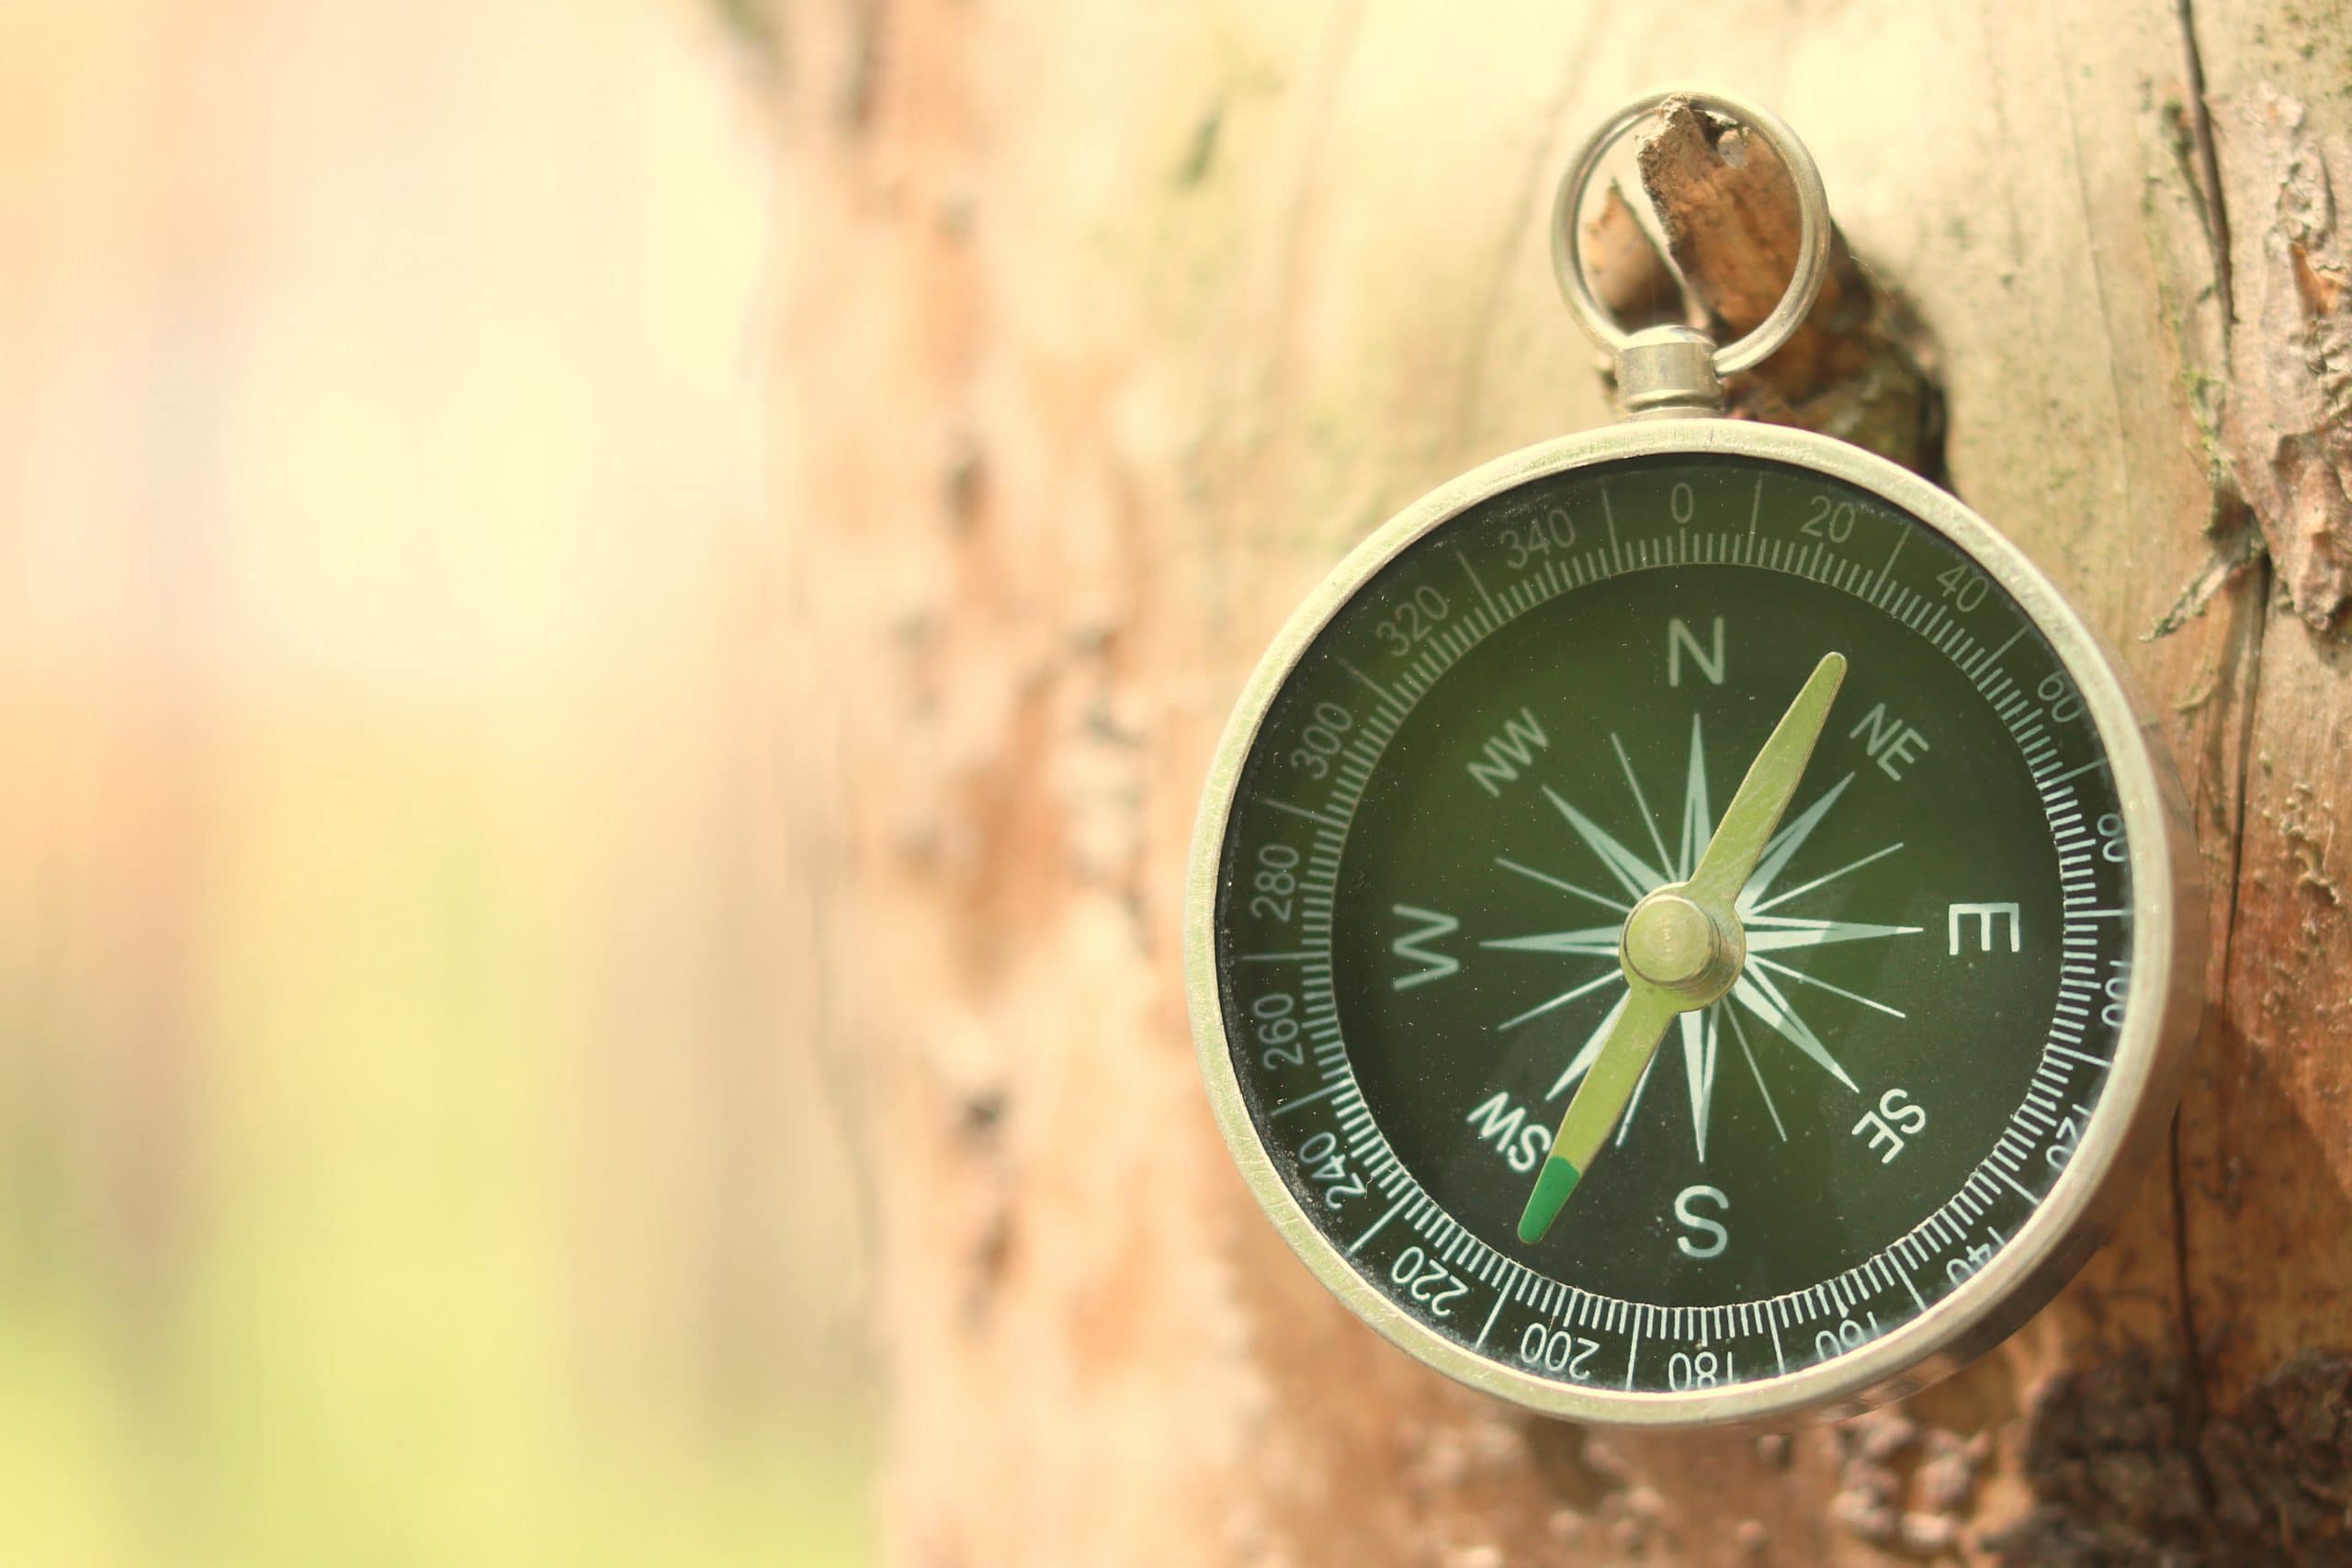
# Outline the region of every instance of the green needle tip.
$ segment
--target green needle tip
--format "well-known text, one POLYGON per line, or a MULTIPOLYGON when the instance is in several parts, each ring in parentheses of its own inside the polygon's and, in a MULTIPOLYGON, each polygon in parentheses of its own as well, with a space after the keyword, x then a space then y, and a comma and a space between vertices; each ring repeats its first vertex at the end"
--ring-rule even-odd
POLYGON ((1548 1156, 1516 1230, 1521 1241, 1532 1245, 1544 1238, 1579 1179, 1579 1171, 1567 1160, 1555 1153, 1548 1156))

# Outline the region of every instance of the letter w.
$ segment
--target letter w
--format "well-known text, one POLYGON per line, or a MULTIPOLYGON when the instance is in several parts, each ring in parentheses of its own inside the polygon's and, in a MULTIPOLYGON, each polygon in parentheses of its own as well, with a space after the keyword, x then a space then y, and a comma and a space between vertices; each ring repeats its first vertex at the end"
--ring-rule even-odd
POLYGON ((1427 944, 1458 931, 1459 920, 1449 915, 1411 906, 1394 905, 1395 913, 1416 922, 1418 928, 1392 942, 1392 950, 1398 957, 1411 960, 1421 965, 1419 970, 1396 977, 1392 986, 1396 990, 1411 988, 1453 974, 1461 967, 1456 959, 1427 944))

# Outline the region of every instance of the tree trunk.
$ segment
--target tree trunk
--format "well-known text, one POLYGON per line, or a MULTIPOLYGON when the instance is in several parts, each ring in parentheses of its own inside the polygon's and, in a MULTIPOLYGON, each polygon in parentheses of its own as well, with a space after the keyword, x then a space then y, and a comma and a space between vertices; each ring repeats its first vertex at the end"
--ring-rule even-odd
POLYGON ((2333 206, 2352 185, 2352 0, 2071 0, 2048 6, 1721 5, 1686 25, 1649 5, 1099 6, 866 0, 783 16, 782 502, 791 533, 794 877, 820 917, 809 1019, 825 1050, 859 1064, 883 1213, 877 1335, 896 1379, 888 1521, 907 1563, 1363 1563, 2346 1561, 2352 1389, 2342 1303, 2352 1281, 2352 937, 2335 842, 2352 805, 2352 660, 2335 628, 2352 568, 2352 247, 2333 206), (1674 79, 1721 81, 1776 107, 1815 147, 1852 249, 1924 322, 1948 415, 1944 479, 2047 569, 2119 648, 2173 745, 2195 803, 2211 891, 2211 1012, 2173 1150, 2117 1237, 2056 1304, 1992 1358, 1890 1413, 1786 1436, 1606 1437, 1518 1416, 1447 1384, 1360 1328, 1292 1259, 1231 1170, 1197 1086, 1181 987, 1180 874, 1204 759, 1243 674, 1296 598, 1373 524, 1483 457, 1610 417, 1590 355, 1555 299, 1544 240, 1551 182, 1580 132, 1634 88, 1674 79))

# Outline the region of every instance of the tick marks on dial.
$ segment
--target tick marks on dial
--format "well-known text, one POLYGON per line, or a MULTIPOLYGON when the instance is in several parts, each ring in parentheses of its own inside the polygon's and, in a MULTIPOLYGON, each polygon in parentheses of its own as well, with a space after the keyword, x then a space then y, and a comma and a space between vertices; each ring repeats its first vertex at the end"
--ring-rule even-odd
POLYGON ((1342 657, 1335 656, 1335 662, 1351 676, 1368 689, 1397 713, 1401 714, 1407 705, 1400 703, 1385 684, 1371 676, 1351 661, 1342 657))
POLYGON ((1352 1079, 1344 1077, 1319 1089, 1302 1095, 1269 1111, 1270 1118, 1276 1118, 1292 1113, 1306 1106, 1337 1095, 1353 1088, 1352 1079))
POLYGON ((1323 813, 1276 798, 1267 797, 1261 803, 1271 808, 1289 814, 1337 831, 1344 829, 1344 824, 1323 813))
POLYGON ((1498 624, 1502 618, 1502 614, 1464 552, 1457 546, 1453 552, 1482 600, 1490 616, 1498 624))

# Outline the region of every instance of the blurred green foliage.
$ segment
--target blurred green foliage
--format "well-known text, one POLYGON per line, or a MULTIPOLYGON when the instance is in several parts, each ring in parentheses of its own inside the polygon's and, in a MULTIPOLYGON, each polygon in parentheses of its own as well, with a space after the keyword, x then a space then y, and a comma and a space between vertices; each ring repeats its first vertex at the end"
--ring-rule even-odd
POLYGON ((772 519, 759 302, 775 254, 764 107, 709 12, 669 0, 442 0, 292 9, 266 0, 0 7, 0 1568, 364 1568, 365 1564, 849 1568, 872 1560, 873 1381, 854 1308, 865 1262, 851 1156, 813 1054, 808 926, 777 839, 772 519))

